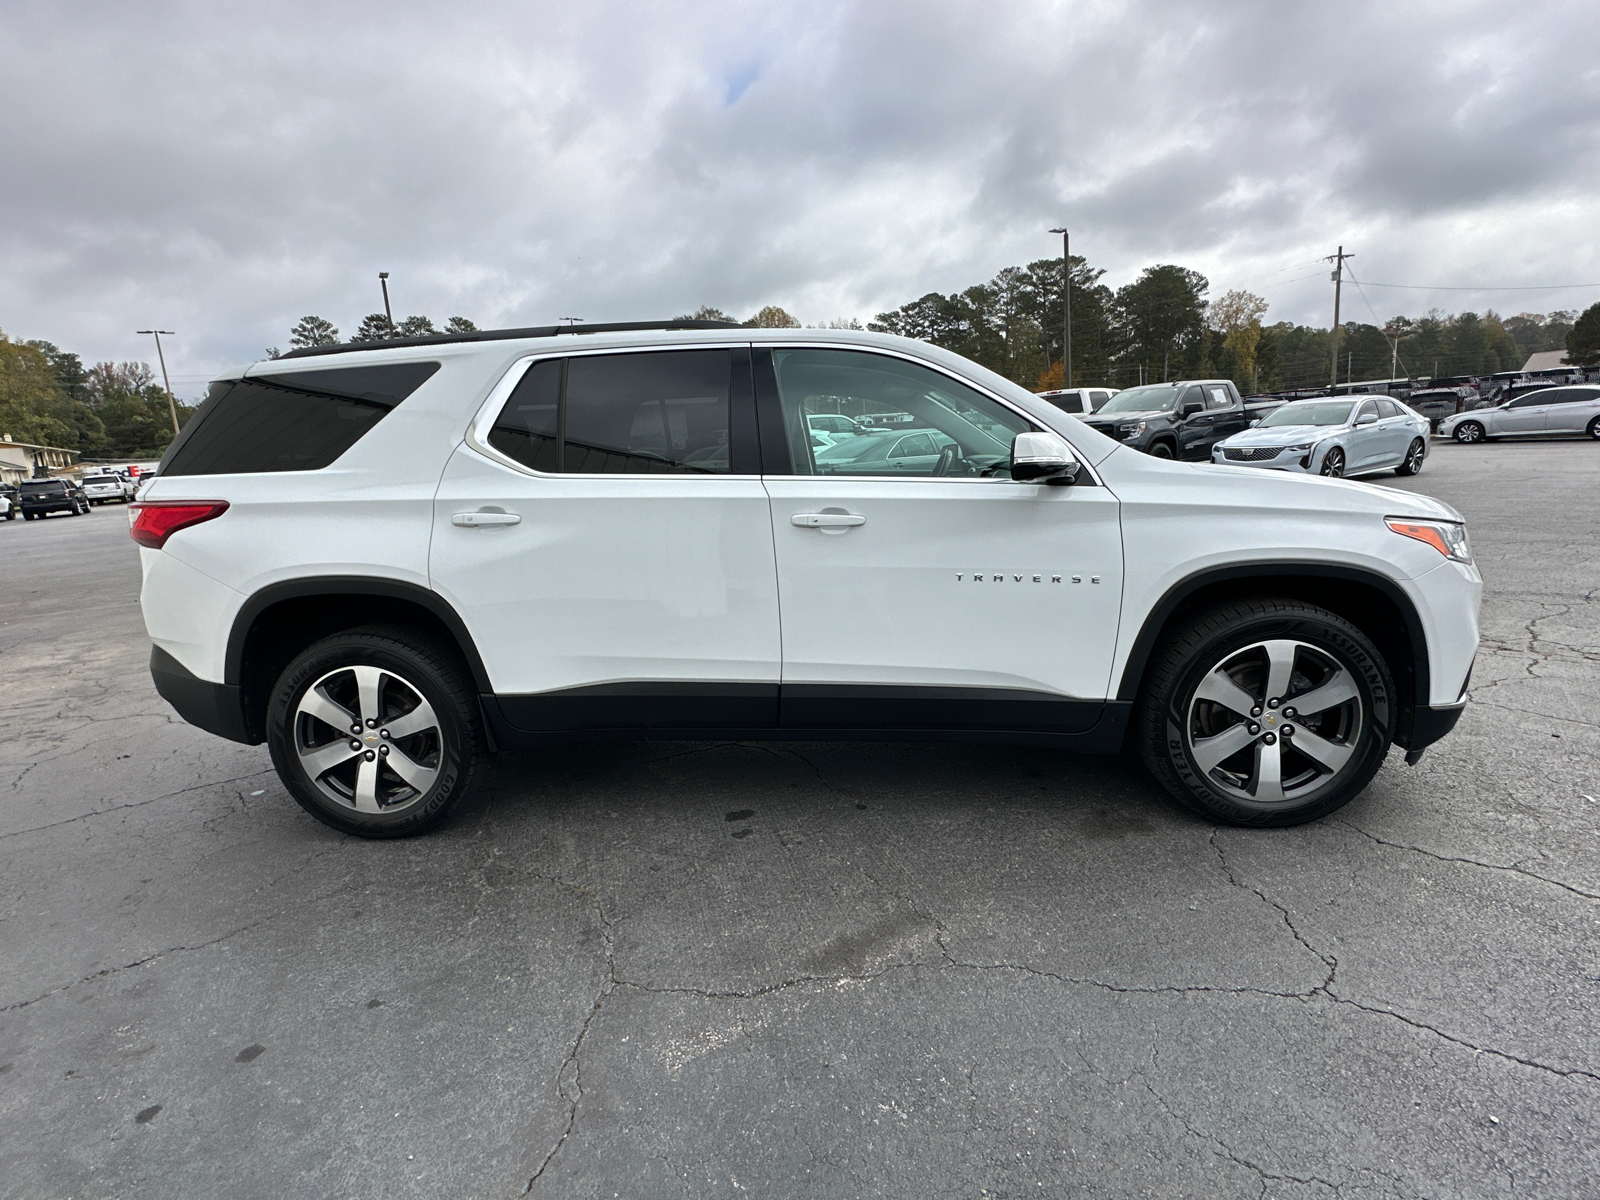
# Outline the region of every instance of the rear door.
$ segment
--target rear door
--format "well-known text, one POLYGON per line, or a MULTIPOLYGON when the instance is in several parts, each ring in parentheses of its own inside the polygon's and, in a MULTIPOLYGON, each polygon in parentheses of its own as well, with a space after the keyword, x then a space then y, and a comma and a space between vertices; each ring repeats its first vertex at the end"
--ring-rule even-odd
POLYGON ((436 499, 430 568, 433 585, 462 614, 479 648, 503 713, 513 727, 534 731, 628 728, 770 727, 776 719, 780 651, 775 571, 768 502, 760 481, 747 345, 701 346, 638 351, 597 352, 524 360, 496 388, 446 468, 436 499))
POLYGON ((1600 392, 1590 388, 1570 387, 1557 389, 1547 393, 1545 431, 1553 433, 1581 433, 1600 411, 1600 392))
POLYGON ((1117 625, 1122 564, 1117 500, 1101 486, 1052 487, 1009 480, 1009 446, 1014 434, 1035 427, 1029 419, 969 385, 910 359, 879 352, 796 346, 757 352, 757 381, 782 611, 783 677, 781 724, 791 728, 990 729, 1078 732, 1093 726, 1104 706, 1117 625), (863 415, 905 416, 938 429, 956 449, 919 472, 886 475, 843 461, 817 463, 805 450, 804 414, 838 402, 863 415))
POLYGON ((1391 399, 1379 398, 1375 401, 1380 421, 1377 428, 1381 431, 1379 445, 1383 462, 1397 466, 1404 458, 1416 433, 1410 422, 1403 414, 1399 406, 1391 399))

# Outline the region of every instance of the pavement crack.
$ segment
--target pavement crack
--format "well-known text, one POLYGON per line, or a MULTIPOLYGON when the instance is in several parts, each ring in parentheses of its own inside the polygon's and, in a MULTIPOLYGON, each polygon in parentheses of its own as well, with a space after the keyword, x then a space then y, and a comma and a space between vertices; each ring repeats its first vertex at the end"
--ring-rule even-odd
POLYGON ((1294 938, 1301 946, 1320 960, 1327 969, 1327 976, 1313 992, 1326 991, 1335 981, 1338 965, 1336 957, 1318 950, 1297 928, 1288 909, 1269 897, 1259 888, 1240 882, 1229 863, 1217 837, 1221 830, 1219 826, 1213 829, 1208 839, 1208 843, 1216 854, 1222 869, 1231 884, 1256 896, 1279 913, 1285 925, 1294 938))
POLYGON ((1418 1030, 1430 1033, 1447 1042, 1469 1050, 1563 1078, 1581 1078, 1600 1083, 1600 1074, 1579 1068, 1561 1068, 1490 1047, 1480 1045, 1393 1010, 1334 995, 1329 998, 1336 1004, 1347 1005, 1368 1013, 1392 1018, 1418 1030))
POLYGON ((214 781, 209 781, 147 798, 94 811, 58 821, 1 834, 0 840, 8 839, 82 822, 114 813, 140 807, 166 799, 171 799, 192 792, 257 779, 265 775, 276 775, 271 767, 242 776, 214 781))
POLYGON ((1340 823, 1377 844, 1386 847, 1418 854, 1439 862, 1473 866, 1481 869, 1512 874, 1531 879, 1558 888, 1585 899, 1600 900, 1600 893, 1592 892, 1537 873, 1516 865, 1488 863, 1466 857, 1445 855, 1417 846, 1389 841, 1358 826, 1346 819, 1341 818, 1340 823))

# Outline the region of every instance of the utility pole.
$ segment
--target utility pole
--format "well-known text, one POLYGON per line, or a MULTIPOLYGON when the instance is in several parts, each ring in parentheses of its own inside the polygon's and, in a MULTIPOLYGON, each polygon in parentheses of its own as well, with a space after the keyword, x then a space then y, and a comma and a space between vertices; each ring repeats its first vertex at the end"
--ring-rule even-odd
POLYGON ((394 326, 387 284, 389 273, 385 271, 379 273, 379 277, 383 295, 385 310, 385 315, 391 328, 394 326))
POLYGON ((1353 384, 1353 352, 1347 352, 1347 363, 1346 384, 1353 384))
POLYGON ((1063 238, 1063 286, 1064 320, 1063 329, 1064 337, 1063 388, 1072 387, 1072 365, 1070 311, 1070 242, 1068 230, 1063 227, 1052 229, 1048 232, 1061 234, 1063 238))
POLYGON ((160 339, 162 335, 175 336, 174 331, 149 330, 135 331, 141 335, 152 334, 154 335, 165 388, 169 401, 169 410, 175 437, 179 432, 179 426, 176 412, 175 401, 171 388, 160 339))
POLYGON ((1332 386, 1337 386, 1337 353, 1339 342, 1340 320, 1340 308, 1343 262, 1355 254, 1345 254, 1340 244, 1336 255, 1324 259, 1335 263, 1335 269, 1330 277, 1335 284, 1335 303, 1333 323, 1331 334, 1332 386))

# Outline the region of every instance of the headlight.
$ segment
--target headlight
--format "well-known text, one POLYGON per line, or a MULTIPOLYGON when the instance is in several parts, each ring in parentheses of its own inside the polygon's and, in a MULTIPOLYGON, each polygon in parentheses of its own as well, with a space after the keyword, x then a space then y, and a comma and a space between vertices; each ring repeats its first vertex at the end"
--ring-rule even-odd
POLYGON ((1146 421, 1140 421, 1135 423, 1125 423, 1118 426, 1119 432, 1125 435, 1135 436, 1144 432, 1146 428, 1146 421))
POLYGON ((1306 443, 1291 445, 1283 448, 1289 452, 1303 452, 1309 450, 1314 443, 1308 442, 1306 443))
POLYGON ((1393 532, 1425 543, 1435 549, 1448 559, 1463 563, 1471 563, 1472 559, 1467 534, 1463 523, 1436 521, 1415 521, 1402 518, 1386 518, 1385 523, 1393 532))

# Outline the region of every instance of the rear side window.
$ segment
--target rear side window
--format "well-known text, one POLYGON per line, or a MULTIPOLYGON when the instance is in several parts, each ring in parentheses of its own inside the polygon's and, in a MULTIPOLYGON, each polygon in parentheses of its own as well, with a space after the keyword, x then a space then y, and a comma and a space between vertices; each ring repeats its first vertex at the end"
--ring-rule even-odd
POLYGON ((725 348, 586 356, 539 362, 530 367, 505 405, 488 436, 489 443, 506 456, 538 471, 592 474, 729 473, 732 380, 740 368, 748 380, 749 366, 725 348))
POLYGON ((327 467, 440 368, 439 362, 387 364, 291 372, 214 385, 209 398, 170 447, 158 470, 163 475, 229 474, 313 470, 327 467))

